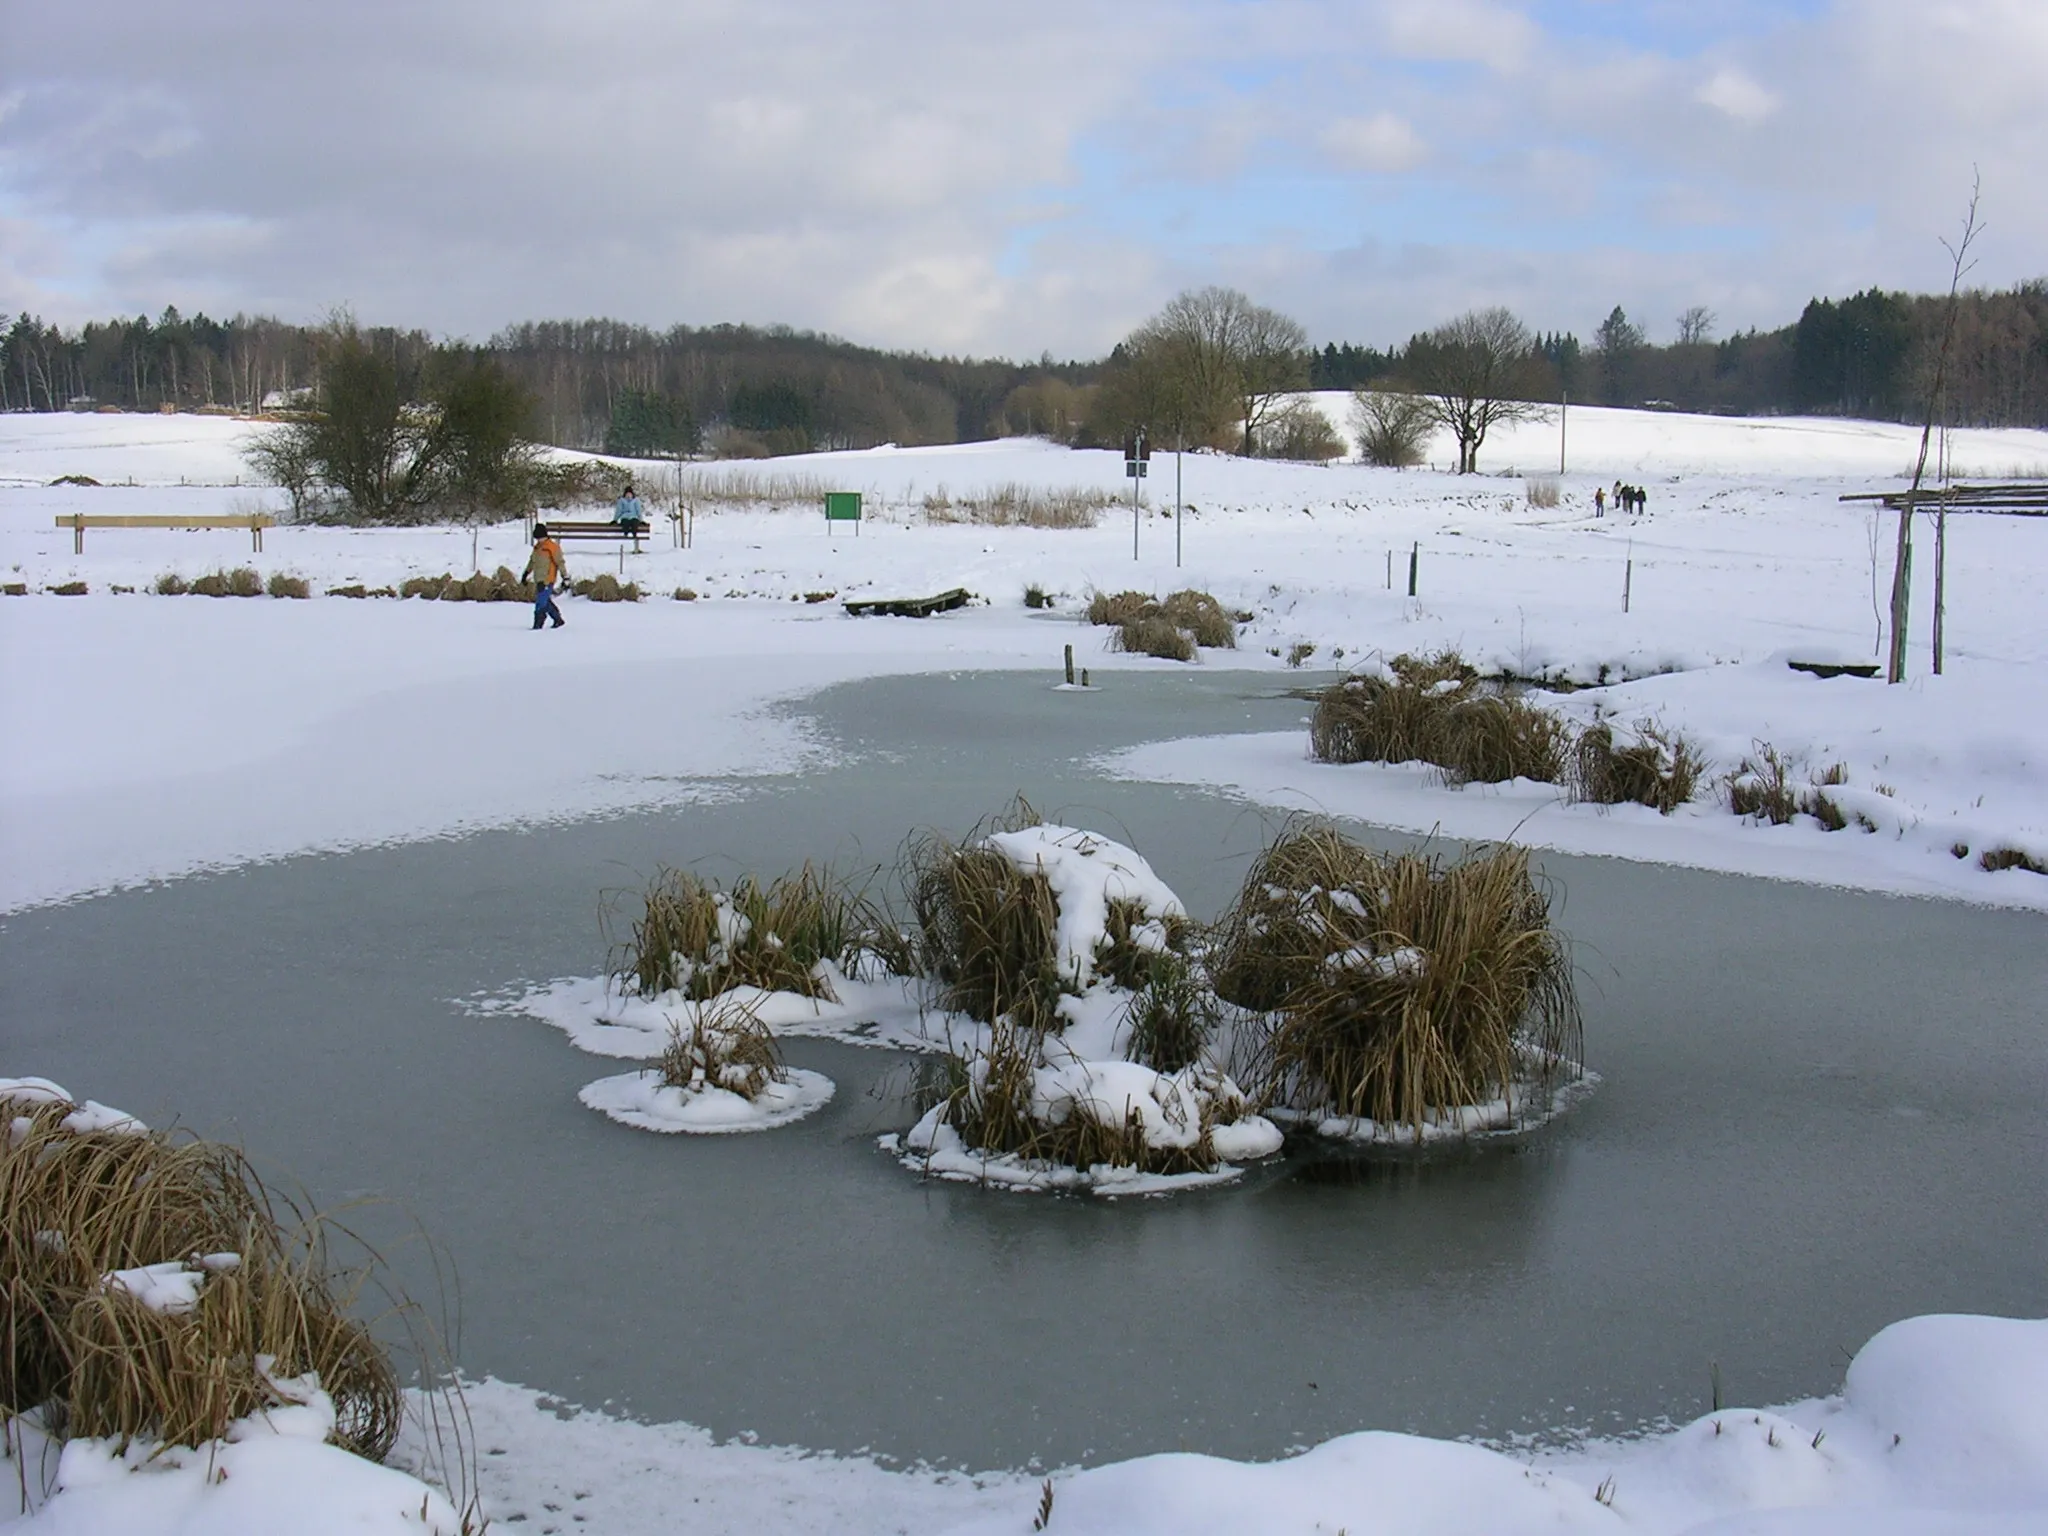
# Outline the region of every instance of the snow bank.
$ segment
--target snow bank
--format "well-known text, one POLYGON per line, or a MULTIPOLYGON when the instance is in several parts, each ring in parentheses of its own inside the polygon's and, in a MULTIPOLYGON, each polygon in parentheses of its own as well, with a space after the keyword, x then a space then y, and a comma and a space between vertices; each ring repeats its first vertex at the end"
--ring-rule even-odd
MULTIPOLYGON (((1525 1536, 1627 1531, 1642 1536, 1843 1536, 1853 1532, 2032 1534, 2048 1526, 2048 1322, 1937 1315, 1897 1323, 1874 1338, 1852 1362, 1842 1397, 1775 1411, 1728 1408, 1667 1435, 1527 1459, 1473 1446, 1376 1431, 1341 1437, 1289 1461, 1254 1465, 1195 1455, 1153 1455, 1056 1480, 1050 1529, 1071 1536, 1220 1536, 1247 1531, 1355 1532, 1381 1536, 1525 1536)), ((1036 1511, 1027 1498, 1017 1508, 954 1526, 948 1536, 1026 1536, 1036 1511)))
POLYGON ((655 1071, 643 1071, 607 1077, 586 1085, 578 1094, 580 1102, 627 1126, 662 1133, 720 1134, 766 1130, 792 1123, 825 1106, 832 1098, 836 1087, 829 1078, 809 1070, 786 1068, 784 1079, 769 1082, 753 1100, 719 1086, 702 1085, 687 1089, 667 1086, 655 1071))
POLYGON ((332 1401, 314 1385, 298 1394, 304 1399, 237 1422, 225 1439, 195 1448, 77 1438, 57 1448, 32 1416, 12 1419, 0 1476, 23 1492, 26 1507, 18 1517, 0 1516, 0 1529, 28 1536, 325 1536, 460 1536, 466 1527, 445 1494, 403 1471, 374 1464, 324 1442, 336 1424, 332 1401))

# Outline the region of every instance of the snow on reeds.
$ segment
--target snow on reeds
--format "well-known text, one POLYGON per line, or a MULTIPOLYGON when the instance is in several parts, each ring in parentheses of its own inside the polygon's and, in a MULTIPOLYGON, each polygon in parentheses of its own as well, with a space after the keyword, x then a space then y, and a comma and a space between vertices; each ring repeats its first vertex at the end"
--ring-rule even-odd
POLYGON ((1556 783, 1563 769, 1567 730, 1559 717, 1496 684, 1486 683, 1458 653, 1445 651, 1428 656, 1398 655, 1389 663, 1389 675, 1356 673, 1328 687, 1319 698, 1311 720, 1311 753, 1316 760, 1333 763, 1421 761, 1438 766, 1448 784, 1491 783, 1520 778, 1556 783))
POLYGON ((832 999, 827 966, 852 971, 865 954, 877 955, 886 970, 908 966, 903 939, 861 887, 830 870, 806 863, 799 871, 762 884, 749 874, 727 892, 687 870, 661 869, 640 897, 642 911, 613 955, 612 973, 648 998, 676 988, 695 1001, 712 998, 741 985, 832 999))
POLYGON ((1380 853, 1322 825, 1291 826, 1256 860, 1221 923, 1211 963, 1217 992, 1225 1000, 1264 1017, 1266 1032, 1250 1052, 1262 1101, 1309 1114, 1412 1127, 1417 1136, 1461 1110, 1510 1098, 1532 1075, 1543 1083, 1579 1072, 1581 1029, 1568 944, 1550 923, 1547 896, 1530 875, 1526 851, 1506 844, 1456 862, 1420 853, 1380 853))
POLYGON ((302 1213, 267 1190, 239 1149, 146 1128, 131 1120, 87 1117, 53 1085, 25 1079, 0 1083, 0 1111, 8 1120, 0 1157, 0 1372, 0 1409, 19 1414, 44 1406, 66 1434, 195 1446, 219 1439, 238 1418, 326 1393, 336 1409, 335 1442, 371 1460, 382 1461, 398 1435, 402 1408, 398 1380, 384 1351, 353 1313, 373 1278, 368 1266, 350 1276, 338 1273, 330 1258, 331 1223, 302 1213))

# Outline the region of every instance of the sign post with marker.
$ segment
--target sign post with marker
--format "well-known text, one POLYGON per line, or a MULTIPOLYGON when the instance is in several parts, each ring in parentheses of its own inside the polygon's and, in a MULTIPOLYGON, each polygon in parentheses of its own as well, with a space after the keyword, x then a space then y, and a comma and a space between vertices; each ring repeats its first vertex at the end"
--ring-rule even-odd
POLYGON ((1133 529, 1133 557, 1135 562, 1139 557, 1139 482, 1148 476, 1150 448, 1143 428, 1139 428, 1125 442, 1125 473, 1132 483, 1133 529))

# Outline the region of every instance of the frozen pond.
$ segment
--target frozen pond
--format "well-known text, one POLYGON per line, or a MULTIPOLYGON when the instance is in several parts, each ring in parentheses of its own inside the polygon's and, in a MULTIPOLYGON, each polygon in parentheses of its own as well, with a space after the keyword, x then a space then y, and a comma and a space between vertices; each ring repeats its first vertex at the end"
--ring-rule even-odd
MULTIPOLYGON (((590 1402, 779 1442, 981 1467, 1107 1459, 1165 1448, 1262 1457, 1359 1427, 1502 1436, 1557 1426, 1618 1430, 1703 1410, 1715 1361, 1730 1400, 1779 1401, 1836 1388, 1849 1351, 1891 1319, 1941 1310, 2048 1313, 2048 928, 2039 916, 1543 854, 1580 952, 1589 1060, 1605 1083, 1582 1108, 1526 1144, 1365 1168, 1286 1161, 1226 1191, 1122 1203, 998 1195, 909 1177, 872 1140, 905 1124, 899 1055, 796 1040, 787 1055, 839 1083, 828 1109, 772 1135, 695 1139, 640 1135, 579 1106, 577 1088, 616 1069, 534 1020, 470 1017, 448 1001, 515 981, 600 971, 599 891, 633 887, 660 861, 773 874, 808 857, 882 864, 916 826, 958 833, 1021 790, 1043 811, 1132 842, 1203 918, 1224 902, 1268 830, 1260 814, 1206 795, 1098 780, 1086 755, 1172 735, 1285 728, 1307 712, 1266 677, 1213 672, 1113 676, 1096 695, 1054 694, 1041 676, 902 678, 830 690, 803 710, 850 758, 827 774, 733 785, 725 804, 282 863, 18 916, 0 926, 0 1072, 39 1072, 140 1115, 234 1139, 327 1205, 363 1195, 399 1202, 457 1258, 464 1366, 590 1402)), ((497 721, 506 752, 518 752, 522 723, 497 721)))

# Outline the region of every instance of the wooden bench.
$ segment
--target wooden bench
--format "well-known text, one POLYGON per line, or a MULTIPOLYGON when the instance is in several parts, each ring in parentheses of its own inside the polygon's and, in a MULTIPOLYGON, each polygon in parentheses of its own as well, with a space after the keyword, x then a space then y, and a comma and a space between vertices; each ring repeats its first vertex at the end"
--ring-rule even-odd
POLYGON ((265 514, 203 515, 138 514, 78 514, 56 515, 55 527, 70 527, 74 532, 74 553, 84 553, 84 533, 87 528, 153 528, 198 529, 228 528, 245 529, 251 532, 253 551, 260 553, 263 548, 263 529, 276 526, 276 519, 265 514))
POLYGON ((528 535, 530 541, 533 520, 544 524, 554 539, 572 541, 602 539, 632 540, 635 553, 642 552, 640 540, 648 536, 651 526, 643 520, 637 532, 630 532, 622 525, 612 520, 596 521, 558 521, 550 519, 529 520, 528 535))

